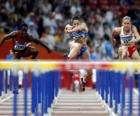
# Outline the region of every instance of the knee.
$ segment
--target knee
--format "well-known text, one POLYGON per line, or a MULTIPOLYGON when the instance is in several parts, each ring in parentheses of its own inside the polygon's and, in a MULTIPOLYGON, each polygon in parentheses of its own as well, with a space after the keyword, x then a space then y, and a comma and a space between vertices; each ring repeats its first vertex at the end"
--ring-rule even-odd
POLYGON ((38 54, 39 53, 38 50, 34 49, 33 48, 32 53, 35 58, 38 54))
POLYGON ((38 50, 34 50, 33 53, 37 55, 38 55, 39 51, 38 53, 38 50))
POLYGON ((75 43, 74 47, 76 50, 80 50, 82 46, 81 44, 77 43, 75 43))

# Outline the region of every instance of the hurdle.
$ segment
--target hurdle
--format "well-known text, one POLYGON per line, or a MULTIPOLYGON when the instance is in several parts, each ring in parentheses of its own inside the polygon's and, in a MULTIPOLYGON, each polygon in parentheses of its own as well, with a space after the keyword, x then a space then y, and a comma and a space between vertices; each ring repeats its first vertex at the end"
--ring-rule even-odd
MULTIPOLYGON (((6 94, 8 90, 12 91, 12 104, 13 110, 8 112, 9 116, 20 116, 18 115, 30 116, 28 115, 37 116, 39 115, 44 116, 50 116, 51 108, 57 97, 59 93, 61 86, 61 70, 70 70, 72 69, 79 70, 81 67, 87 69, 96 69, 96 90, 99 95, 102 99, 110 108, 114 112, 116 116, 135 116, 140 115, 140 77, 139 70, 140 62, 84 62, 69 62, 39 61, 0 61, 0 97, 4 91, 6 94), (23 87, 19 92, 18 81, 18 73, 19 69, 23 71, 23 87), (134 76, 133 74, 136 69, 138 72, 138 89, 135 90, 138 91, 138 95, 134 91, 134 76), (3 73, 8 70, 10 70, 10 79, 6 78, 5 79, 2 77, 9 75, 3 73), (19 104, 19 101, 23 101, 22 105, 23 105, 24 110, 20 111, 21 104, 19 104), (128 80, 128 85, 127 87, 126 80, 128 80), (28 84, 30 79, 31 85, 28 84), (134 109, 137 105, 137 107, 134 111, 134 109), (29 72, 31 73, 29 76, 29 72), (18 98, 23 98, 21 99, 18 98)), ((7 116, 7 114, 0 112, 0 115, 7 116)))
MULTIPOLYGON (((116 116, 140 116, 140 109, 139 111, 140 103, 140 95, 138 92, 137 95, 134 91, 135 87, 134 89, 134 76, 132 72, 128 72, 127 68, 125 72, 117 71, 110 70, 112 71, 104 70, 97 70, 97 75, 96 89, 104 102, 112 109, 112 112, 114 112, 116 116), (126 86, 126 80, 128 80, 128 86, 126 86)), ((138 85, 139 85, 137 90, 135 91, 140 91, 140 74, 137 75, 139 75, 138 80, 138 85)))
POLYGON ((47 68, 44 70, 40 70, 38 67, 38 65, 34 65, 37 67, 33 67, 30 68, 26 65, 22 65, 21 67, 21 64, 17 65, 16 63, 11 63, 14 65, 12 66, 6 64, 5 63, 3 67, 0 62, 0 96, 2 96, 2 92, 7 93, 8 87, 9 87, 8 83, 12 84, 12 89, 11 89, 13 97, 11 99, 13 100, 12 104, 13 110, 12 112, 7 111, 6 114, 4 114, 1 112, 0 111, 0 115, 5 115, 17 116, 21 115, 28 116, 28 115, 39 116, 37 115, 47 116, 49 112, 48 109, 51 108, 52 105, 59 92, 59 89, 61 85, 60 82, 60 78, 61 74, 60 71, 56 70, 51 70, 51 68, 47 68), (23 87, 19 92, 19 88, 18 81, 19 83, 18 73, 19 69, 23 71, 23 87), (11 75, 12 81, 9 82, 9 81, 6 77, 4 81, 4 73, 6 70, 6 69, 11 69, 11 75), (18 100, 23 101, 23 108, 24 106, 23 112, 19 111, 21 112, 18 111, 20 106, 18 102, 18 100), (31 106, 30 110, 32 111, 27 111, 29 110, 28 106, 29 108, 28 102, 31 102, 31 106), (31 77, 31 87, 28 87, 29 80, 31 77), (31 74, 31 76, 30 78, 28 74, 30 70, 31 74), (22 99, 23 100, 19 99, 21 97, 20 94, 23 94, 22 99), (31 94, 29 99, 29 93, 31 94), (22 92, 22 93, 20 92, 21 90, 22 92), (33 69, 32 71, 31 68, 33 69), (5 92, 4 90, 5 88, 5 92))

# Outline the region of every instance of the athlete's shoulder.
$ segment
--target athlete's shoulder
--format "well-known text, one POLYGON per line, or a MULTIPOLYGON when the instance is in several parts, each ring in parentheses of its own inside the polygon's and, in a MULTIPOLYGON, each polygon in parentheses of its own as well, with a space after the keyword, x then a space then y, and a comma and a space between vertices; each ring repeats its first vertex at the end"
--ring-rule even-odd
POLYGON ((113 31, 118 32, 120 32, 122 27, 117 27, 113 28, 113 31))
POLYGON ((19 32, 17 31, 13 31, 8 34, 17 34, 19 32))
POLYGON ((87 27, 87 24, 84 22, 82 22, 81 25, 85 25, 83 26, 87 27))
POLYGON ((133 31, 137 31, 137 27, 134 25, 132 25, 132 29, 133 31))
POLYGON ((112 33, 113 35, 117 35, 121 33, 121 28, 123 27, 115 27, 114 29, 113 27, 112 33))
POLYGON ((84 22, 82 22, 81 25, 84 31, 88 32, 88 28, 86 23, 84 22))
POLYGON ((13 31, 11 32, 5 36, 9 37, 15 37, 17 33, 17 31, 13 31))

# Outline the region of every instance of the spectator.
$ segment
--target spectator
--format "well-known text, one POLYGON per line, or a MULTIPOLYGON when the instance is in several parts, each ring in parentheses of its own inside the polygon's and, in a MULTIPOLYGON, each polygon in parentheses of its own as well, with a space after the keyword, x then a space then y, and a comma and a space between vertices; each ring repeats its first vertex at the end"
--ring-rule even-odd
POLYGON ((98 46, 96 49, 95 47, 95 51, 91 52, 90 57, 91 61, 100 60, 101 60, 101 54, 98 46))
POLYGON ((108 35, 104 35, 105 40, 102 42, 102 51, 104 55, 104 59, 109 59, 107 60, 113 59, 113 52, 114 54, 112 43, 111 43, 108 35))
POLYGON ((39 39, 39 36, 34 23, 32 22, 30 22, 28 26, 28 31, 26 32, 34 38, 37 39, 39 39))
POLYGON ((47 44, 48 45, 50 49, 54 50, 55 46, 55 41, 53 36, 50 32, 50 27, 46 27, 45 30, 45 31, 42 35, 41 40, 45 42, 45 44, 47 44))
POLYGON ((5 4, 5 7, 8 12, 11 13, 15 12, 15 7, 12 1, 11 0, 7 0, 5 4))
POLYGON ((116 5, 121 5, 119 6, 115 6, 114 1, 110 1, 110 6, 107 4, 105 4, 109 6, 102 7, 102 5, 103 1, 95 0, 61 0, 63 1, 55 0, 1 0, 0 3, 0 31, 5 32, 5 33, 12 29, 17 30, 19 29, 20 25, 24 22, 29 25, 29 27, 28 33, 30 33, 33 37, 41 39, 53 49, 65 52, 67 52, 68 44, 69 36, 65 35, 63 32, 65 24, 69 22, 71 17, 78 14, 79 15, 83 18, 87 25, 89 29, 89 47, 95 52, 91 52, 91 58, 94 59, 108 59, 113 58, 112 53, 111 55, 112 47, 110 41, 112 28, 120 25, 121 19, 122 16, 127 15, 131 16, 133 24, 137 26, 138 29, 140 29, 140 10, 135 8, 135 6, 133 6, 134 1, 132 0, 116 0, 118 1, 116 5), (121 6, 123 4, 127 5, 127 7, 121 6), (31 25, 32 22, 34 26, 31 25), (32 27, 35 27, 34 30, 32 27), (31 26, 32 29, 30 29, 31 26), (109 7, 112 6, 114 7, 109 7), (92 57, 95 56, 94 58, 92 57))
POLYGON ((35 14, 32 12, 29 14, 28 15, 25 19, 24 21, 28 26, 30 22, 34 22, 35 20, 35 14))

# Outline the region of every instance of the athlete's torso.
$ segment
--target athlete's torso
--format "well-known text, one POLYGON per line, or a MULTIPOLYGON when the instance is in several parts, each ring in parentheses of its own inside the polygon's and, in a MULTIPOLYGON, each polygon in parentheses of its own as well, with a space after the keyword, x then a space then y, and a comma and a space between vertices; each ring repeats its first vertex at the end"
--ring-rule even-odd
POLYGON ((30 39, 28 34, 24 34, 24 35, 21 33, 19 32, 17 32, 15 33, 14 44, 18 43, 19 44, 25 44, 31 41, 30 40, 30 39))
POLYGON ((130 42, 134 37, 134 36, 131 30, 128 34, 124 34, 124 30, 123 29, 124 27, 122 25, 121 29, 120 36, 119 34, 120 38, 121 44, 124 45, 128 46, 132 44, 130 42))
POLYGON ((17 52, 24 51, 26 47, 30 41, 30 36, 28 34, 24 33, 24 34, 18 31, 14 32, 13 33, 13 50, 17 52))
POLYGON ((72 32, 70 33, 70 37, 76 42, 83 44, 85 44, 88 36, 88 32, 83 31, 80 31, 76 32, 72 32))

